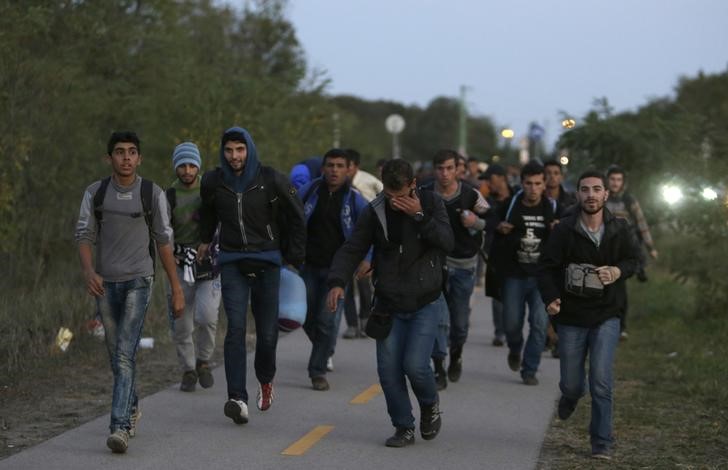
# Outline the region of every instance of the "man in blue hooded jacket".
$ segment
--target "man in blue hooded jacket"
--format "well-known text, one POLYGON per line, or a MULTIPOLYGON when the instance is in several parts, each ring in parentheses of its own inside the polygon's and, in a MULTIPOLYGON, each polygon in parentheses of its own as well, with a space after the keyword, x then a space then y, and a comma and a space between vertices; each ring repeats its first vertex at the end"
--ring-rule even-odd
POLYGON ((228 322, 224 346, 224 357, 228 396, 223 412, 237 424, 248 423, 246 379, 246 355, 245 342, 247 306, 249 298, 256 328, 255 374, 258 380, 257 407, 264 412, 270 407, 274 397, 272 383, 276 369, 277 324, 280 275, 280 267, 285 263, 297 266, 303 263, 305 256, 305 229, 302 204, 285 176, 271 168, 260 164, 254 142, 247 130, 239 127, 233 127, 224 132, 221 140, 220 167, 204 174, 201 184, 200 233, 201 244, 198 249, 198 260, 205 256, 216 227, 220 225, 219 236, 222 298, 228 322))
MULTIPOLYGON (((300 189, 299 195, 303 202, 307 228, 306 262, 301 274, 306 284, 308 307, 304 330, 313 344, 308 366, 308 372, 314 390, 323 391, 330 389, 326 378, 327 360, 331 356, 336 335, 343 304, 339 305, 335 313, 330 312, 325 302, 328 291, 326 282, 335 253, 351 235, 359 215, 367 205, 366 200, 356 189, 352 188, 347 178, 349 163, 349 156, 344 150, 335 148, 327 151, 323 158, 323 176, 315 179, 300 189)), ((360 266, 358 273, 368 273, 370 264, 368 257, 360 266)))

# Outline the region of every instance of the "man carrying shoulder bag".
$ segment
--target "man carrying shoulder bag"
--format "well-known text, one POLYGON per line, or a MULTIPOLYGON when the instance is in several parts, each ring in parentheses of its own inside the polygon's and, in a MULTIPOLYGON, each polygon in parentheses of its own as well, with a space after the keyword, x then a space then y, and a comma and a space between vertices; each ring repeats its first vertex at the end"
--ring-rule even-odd
POLYGON ((590 429, 592 457, 602 459, 610 459, 613 445, 612 424, 613 364, 620 333, 619 316, 624 306, 622 283, 639 268, 639 254, 635 238, 626 222, 613 216, 604 206, 608 196, 605 177, 598 172, 590 171, 580 175, 577 186, 579 209, 555 226, 540 260, 539 289, 548 313, 553 316, 559 337, 560 377, 560 389, 562 393, 558 406, 558 415, 563 420, 568 418, 585 392, 585 360, 589 356, 589 388, 592 399, 592 409, 590 429))

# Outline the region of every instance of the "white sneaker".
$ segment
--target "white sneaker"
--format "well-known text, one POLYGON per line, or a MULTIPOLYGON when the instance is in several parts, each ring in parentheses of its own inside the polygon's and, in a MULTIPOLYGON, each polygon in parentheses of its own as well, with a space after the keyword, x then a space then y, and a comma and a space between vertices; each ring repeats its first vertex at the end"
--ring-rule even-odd
POLYGON ((237 424, 244 424, 248 422, 248 409, 247 405, 244 401, 240 400, 229 399, 225 404, 224 408, 224 412, 225 416, 229 417, 237 424))
POLYGON ((327 371, 332 372, 334 371, 333 357, 331 356, 327 359, 326 366, 327 371))

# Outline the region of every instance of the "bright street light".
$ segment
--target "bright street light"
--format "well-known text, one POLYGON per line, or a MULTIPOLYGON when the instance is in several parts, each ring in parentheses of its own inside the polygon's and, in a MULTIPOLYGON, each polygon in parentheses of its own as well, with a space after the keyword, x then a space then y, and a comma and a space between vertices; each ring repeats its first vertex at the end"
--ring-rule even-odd
POLYGON ((683 197, 683 193, 680 187, 673 185, 665 185, 662 189, 662 195, 664 200, 670 205, 676 204, 681 201, 683 197))
POLYGON ((506 139, 511 139, 513 138, 515 134, 513 130, 509 128, 506 128, 501 131, 501 136, 506 139))
POLYGON ((716 191, 709 187, 705 187, 702 192, 702 196, 705 200, 710 201, 717 199, 718 195, 716 191))
POLYGON ((576 123, 576 121, 572 118, 568 118, 563 120, 562 119, 561 126, 567 129, 571 129, 575 127, 576 123))
POLYGON ((569 164, 569 160, 568 156, 564 155, 562 155, 559 160, 562 166, 563 164, 564 166, 569 164))

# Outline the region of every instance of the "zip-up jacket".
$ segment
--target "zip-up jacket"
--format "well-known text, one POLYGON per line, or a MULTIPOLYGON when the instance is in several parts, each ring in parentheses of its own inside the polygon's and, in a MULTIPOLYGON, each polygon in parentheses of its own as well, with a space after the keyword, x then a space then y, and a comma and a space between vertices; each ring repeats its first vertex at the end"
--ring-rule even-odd
POLYGON ((365 256, 370 246, 373 246, 373 256, 374 308, 384 312, 415 312, 438 298, 442 291, 444 258, 454 247, 454 238, 445 207, 440 197, 429 191, 422 191, 418 193, 425 217, 419 222, 401 212, 396 215, 401 218, 401 243, 395 243, 390 240, 385 209, 386 199, 383 194, 378 195, 362 212, 351 236, 337 252, 334 258, 327 282, 329 287, 344 287, 350 280, 358 264, 365 256))
MULTIPOLYGON (((203 243, 210 243, 218 223, 220 224, 220 247, 222 251, 249 255, 253 259, 257 253, 280 251, 287 264, 300 265, 305 261, 305 225, 302 205, 295 190, 286 177, 272 168, 259 164, 252 140, 245 130, 248 154, 243 175, 235 177, 221 150, 221 166, 205 173, 202 179, 200 191, 202 203, 200 209, 200 238, 203 243)), ((232 128, 225 133, 245 131, 240 128, 232 128)))
POLYGON ((561 299, 560 313, 553 318, 557 323, 590 328, 598 325, 608 319, 619 315, 625 307, 624 281, 634 274, 639 265, 638 250, 635 237, 626 221, 616 218, 605 207, 604 212, 604 232, 599 248, 582 230, 579 222, 580 212, 561 220, 556 226, 550 236, 540 260, 538 280, 541 295, 546 307, 557 298, 561 299), (603 296, 596 298, 586 298, 576 296, 565 292, 565 270, 569 263, 585 263, 597 266, 617 266, 621 272, 620 277, 615 283, 605 286, 603 296))

